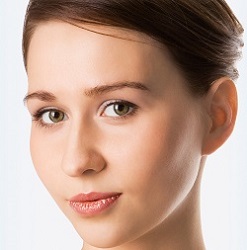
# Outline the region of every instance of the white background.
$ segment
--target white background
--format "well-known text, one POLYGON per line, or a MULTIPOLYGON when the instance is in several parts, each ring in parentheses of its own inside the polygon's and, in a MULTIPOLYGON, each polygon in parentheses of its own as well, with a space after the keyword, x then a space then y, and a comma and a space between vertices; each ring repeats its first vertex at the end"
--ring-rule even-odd
MULTIPOLYGON (((21 46, 22 29, 27 0, 10 1, 6 0, 0 0, 0 141, 1 145, 0 152, 0 250, 41 250, 45 249, 50 250, 81 249, 82 241, 68 221, 52 200, 36 175, 29 154, 29 142, 30 118, 22 101, 27 89, 27 80, 22 61, 21 46)), ((202 186, 202 215, 204 236, 208 250, 247 250, 247 165, 246 161, 247 147, 247 50, 245 49, 243 58, 239 65, 241 77, 238 81, 239 101, 239 113, 235 131, 226 144, 213 155, 209 157, 205 171, 202 186)), ((247 30, 247 2, 243 0, 228 0, 228 2, 247 30)))

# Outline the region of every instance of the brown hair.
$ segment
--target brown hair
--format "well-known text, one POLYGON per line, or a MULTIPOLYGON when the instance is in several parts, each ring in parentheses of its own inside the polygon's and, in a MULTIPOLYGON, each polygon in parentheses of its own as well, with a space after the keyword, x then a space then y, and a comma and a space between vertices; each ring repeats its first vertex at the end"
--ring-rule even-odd
POLYGON ((234 80, 238 78, 238 72, 235 66, 235 62, 241 55, 241 48, 243 45, 242 36, 243 28, 229 7, 224 0, 117 0, 31 0, 28 6, 25 20, 23 38, 23 51, 25 66, 27 65, 27 56, 29 43, 36 26, 40 23, 51 20, 60 20, 71 23, 87 23, 111 26, 129 29, 144 33, 155 39, 165 45, 173 56, 178 66, 183 73, 193 93, 200 94, 206 93, 213 81, 223 76, 227 76, 234 80))

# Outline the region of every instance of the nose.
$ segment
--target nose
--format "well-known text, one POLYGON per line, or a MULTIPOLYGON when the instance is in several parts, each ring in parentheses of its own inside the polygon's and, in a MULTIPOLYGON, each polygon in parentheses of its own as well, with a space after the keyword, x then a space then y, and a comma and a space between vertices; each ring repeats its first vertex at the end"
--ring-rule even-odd
POLYGON ((78 125, 77 127, 71 127, 66 137, 63 153, 62 160, 62 169, 66 175, 71 177, 75 177, 95 174, 100 172, 106 167, 106 162, 104 158, 96 146, 97 144, 95 138, 95 133, 92 133, 87 130, 87 131, 78 125))

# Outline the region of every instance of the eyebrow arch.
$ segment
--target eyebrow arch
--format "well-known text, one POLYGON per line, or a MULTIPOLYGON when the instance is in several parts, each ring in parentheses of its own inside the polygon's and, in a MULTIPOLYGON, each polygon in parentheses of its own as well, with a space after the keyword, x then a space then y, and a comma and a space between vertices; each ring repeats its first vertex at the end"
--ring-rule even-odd
MULTIPOLYGON (((143 84, 139 82, 131 82, 128 81, 124 82, 119 82, 112 84, 101 85, 91 88, 85 89, 84 91, 84 95, 88 97, 95 97, 99 95, 113 91, 119 90, 125 88, 130 88, 137 89, 145 91, 150 91, 150 89, 143 84)), ((37 99, 45 102, 49 102, 56 101, 57 99, 54 94, 51 93, 47 91, 38 91, 26 95, 23 100, 24 104, 29 100, 32 99, 37 99)))
POLYGON ((29 100, 32 99, 38 99, 45 102, 51 102, 56 100, 56 99, 55 95, 49 92, 45 91, 36 91, 38 92, 34 92, 26 95, 23 100, 24 104, 29 100))
POLYGON ((112 84, 101 85, 91 88, 84 90, 84 94, 89 97, 93 97, 106 93, 118 90, 125 88, 131 88, 145 91, 149 91, 151 90, 142 83, 138 82, 127 81, 125 82, 119 82, 112 84))

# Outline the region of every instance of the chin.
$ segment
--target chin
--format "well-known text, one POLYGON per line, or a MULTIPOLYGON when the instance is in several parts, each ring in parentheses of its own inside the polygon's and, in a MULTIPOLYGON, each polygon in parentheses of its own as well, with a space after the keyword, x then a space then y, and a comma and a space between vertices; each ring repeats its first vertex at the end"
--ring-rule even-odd
POLYGON ((91 234, 87 233, 86 237, 84 234, 79 234, 82 239, 83 239, 84 243, 84 245, 88 245, 92 246, 96 248, 107 248, 105 249, 117 247, 122 245, 127 242, 119 235, 109 235, 109 233, 105 233, 105 234, 99 236, 96 232, 96 234, 91 234))
POLYGON ((107 225, 101 225, 100 227, 100 222, 98 222, 98 226, 93 227, 95 228, 90 228, 90 226, 84 225, 88 223, 86 223, 80 222, 83 224, 79 225, 74 225, 74 227, 77 232, 84 242, 84 245, 89 245, 96 248, 108 248, 112 248, 120 246, 125 244, 134 240, 135 236, 131 233, 130 234, 130 230, 125 231, 123 225, 111 225, 113 226, 107 225))

